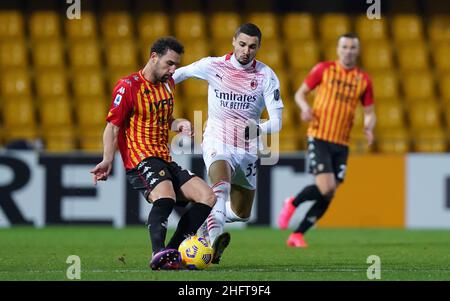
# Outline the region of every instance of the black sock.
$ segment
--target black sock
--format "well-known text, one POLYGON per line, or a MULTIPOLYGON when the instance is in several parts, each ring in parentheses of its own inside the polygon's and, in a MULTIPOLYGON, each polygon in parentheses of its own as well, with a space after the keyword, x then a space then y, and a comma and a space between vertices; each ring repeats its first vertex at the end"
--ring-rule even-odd
POLYGON ((330 202, 331 202, 332 196, 322 196, 318 199, 317 199, 313 205, 306 214, 304 218, 298 227, 294 232, 301 233, 303 234, 313 226, 324 214, 329 206, 330 202))
POLYGON ((303 202, 307 200, 318 200, 323 197, 320 191, 317 186, 318 185, 311 185, 306 187, 295 197, 295 198, 292 204, 296 207, 297 207, 303 202))
POLYGON ((186 237, 190 235, 194 235, 202 224, 206 219, 211 211, 211 207, 202 203, 194 203, 190 209, 182 216, 179 222, 176 230, 167 246, 169 248, 177 249, 181 243, 186 237))
POLYGON ((165 241, 167 230, 167 226, 168 218, 173 209, 175 204, 175 200, 168 198, 162 198, 152 202, 153 206, 149 214, 148 219, 148 227, 153 253, 157 253, 165 248, 165 241))

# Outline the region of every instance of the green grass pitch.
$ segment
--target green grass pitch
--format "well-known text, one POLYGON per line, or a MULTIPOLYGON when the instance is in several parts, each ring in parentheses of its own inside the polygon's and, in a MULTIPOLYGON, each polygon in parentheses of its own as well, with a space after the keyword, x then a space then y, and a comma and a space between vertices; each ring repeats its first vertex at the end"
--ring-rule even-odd
POLYGON ((232 280, 268 280, 272 281, 283 280, 295 281, 310 280, 367 280, 368 256, 375 255, 379 256, 381 261, 381 280, 450 280, 450 231, 438 230, 362 229, 313 229, 305 236, 311 247, 304 249, 288 248, 284 243, 290 232, 267 228, 255 227, 231 230, 232 241, 224 254, 220 265, 214 265, 203 271, 152 271, 147 267, 150 254, 150 245, 147 231, 145 226, 116 229, 105 227, 49 227, 41 229, 22 227, 7 229, 0 229, 0 280, 66 280, 66 270, 71 265, 65 262, 69 255, 78 255, 81 260, 81 280, 213 280, 225 281, 232 280))

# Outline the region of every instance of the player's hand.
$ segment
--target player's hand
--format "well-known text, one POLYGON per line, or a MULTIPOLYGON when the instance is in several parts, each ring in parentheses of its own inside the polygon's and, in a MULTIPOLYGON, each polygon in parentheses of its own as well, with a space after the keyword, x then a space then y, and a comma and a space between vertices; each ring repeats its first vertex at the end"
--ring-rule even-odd
POLYGON ((311 108, 311 107, 308 106, 306 109, 301 111, 301 120, 305 122, 309 122, 312 121, 313 117, 313 112, 311 108))
POLYGON ((364 129, 364 133, 365 135, 369 146, 372 145, 372 144, 374 140, 374 136, 373 131, 368 129, 364 129))
POLYGON ((184 135, 191 137, 195 134, 194 133, 192 130, 192 126, 190 121, 186 120, 180 120, 177 125, 177 130, 184 135))
POLYGON ((93 174, 93 178, 94 184, 95 186, 97 183, 97 181, 106 181, 108 177, 111 172, 112 168, 112 162, 101 161, 95 168, 94 168, 89 172, 93 174))

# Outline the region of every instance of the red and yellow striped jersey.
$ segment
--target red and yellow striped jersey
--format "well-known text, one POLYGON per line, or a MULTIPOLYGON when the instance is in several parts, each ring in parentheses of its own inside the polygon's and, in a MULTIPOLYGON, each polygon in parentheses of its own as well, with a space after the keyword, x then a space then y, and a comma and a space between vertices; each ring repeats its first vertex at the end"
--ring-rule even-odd
POLYGON ((111 106, 106 120, 119 127, 118 147, 120 151, 124 165, 127 170, 133 168, 146 158, 154 156, 162 159, 168 162, 172 161, 168 144, 169 136, 168 132, 173 119, 172 115, 173 111, 175 83, 171 77, 166 83, 153 84, 144 78, 141 70, 119 80, 114 89, 111 106))
POLYGON ((350 69, 346 69, 337 61, 335 62, 322 62, 318 64, 313 68, 304 81, 307 86, 311 89, 317 88, 317 92, 314 100, 313 109, 313 119, 309 126, 307 135, 319 139, 338 144, 348 145, 356 108, 359 102, 364 106, 368 106, 373 104, 373 90, 371 81, 367 73, 356 67, 350 69))

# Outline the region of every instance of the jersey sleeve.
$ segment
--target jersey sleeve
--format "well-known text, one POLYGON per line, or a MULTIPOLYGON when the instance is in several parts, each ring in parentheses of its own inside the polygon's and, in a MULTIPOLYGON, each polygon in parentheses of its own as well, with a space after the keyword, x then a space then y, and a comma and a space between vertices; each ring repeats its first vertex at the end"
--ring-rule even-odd
POLYGON ((176 84, 183 81, 188 78, 194 77, 194 78, 206 80, 207 78, 207 70, 210 63, 211 57, 207 57, 193 63, 189 65, 176 69, 175 74, 174 72, 173 78, 176 84))
POLYGON ((310 72, 305 79, 304 82, 309 88, 311 90, 313 89, 321 83, 325 67, 325 63, 321 62, 313 67, 310 72))
POLYGON ((111 123, 119 127, 123 126, 124 122, 130 115, 132 111, 133 105, 131 89, 131 85, 128 85, 124 80, 120 80, 113 90, 112 99, 111 105, 107 116, 106 121, 111 123))
POLYGON ((282 108, 283 108, 283 104, 280 93, 280 84, 278 78, 274 72, 270 69, 269 70, 266 74, 266 77, 264 83, 264 100, 267 110, 282 108))
POLYGON ((361 97, 361 102, 363 106, 369 106, 373 104, 374 103, 373 94, 373 87, 372 82, 369 76, 366 75, 365 77, 367 81, 367 85, 365 90, 361 97))

